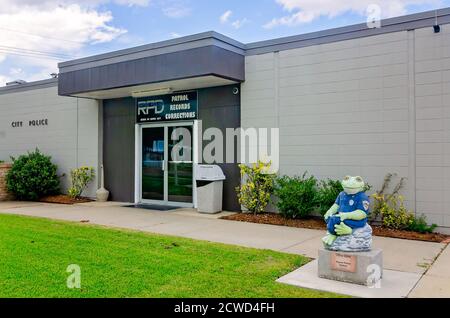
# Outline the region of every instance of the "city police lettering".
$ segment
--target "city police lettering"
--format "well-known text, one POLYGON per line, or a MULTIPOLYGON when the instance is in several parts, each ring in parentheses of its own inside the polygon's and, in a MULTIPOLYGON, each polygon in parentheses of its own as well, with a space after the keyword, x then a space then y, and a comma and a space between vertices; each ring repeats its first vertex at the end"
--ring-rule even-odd
POLYGON ((39 120, 30 120, 29 122, 29 126, 47 126, 48 124, 48 119, 41 119, 39 120))

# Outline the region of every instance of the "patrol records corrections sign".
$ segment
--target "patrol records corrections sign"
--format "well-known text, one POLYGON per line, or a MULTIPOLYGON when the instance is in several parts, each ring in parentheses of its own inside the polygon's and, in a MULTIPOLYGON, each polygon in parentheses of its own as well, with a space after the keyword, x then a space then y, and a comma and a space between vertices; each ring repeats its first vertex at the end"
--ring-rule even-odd
POLYGON ((149 97, 137 99, 137 123, 151 123, 172 121, 189 120, 197 119, 198 113, 198 102, 197 91, 191 91, 175 94, 149 97))

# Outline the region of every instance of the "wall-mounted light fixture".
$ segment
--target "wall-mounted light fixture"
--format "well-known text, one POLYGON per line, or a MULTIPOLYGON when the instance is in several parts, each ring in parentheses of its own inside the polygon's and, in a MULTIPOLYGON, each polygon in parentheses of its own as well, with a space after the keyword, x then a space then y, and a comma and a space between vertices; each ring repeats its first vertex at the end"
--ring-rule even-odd
POLYGON ((440 25, 435 25, 433 26, 434 30, 434 33, 440 33, 441 29, 440 25))
POLYGON ((174 91, 170 88, 162 88, 158 89, 148 90, 136 91, 132 92, 132 97, 135 98, 147 97, 151 96, 166 95, 171 93, 174 91))
POLYGON ((435 33, 440 33, 441 29, 440 25, 438 23, 438 12, 436 9, 435 14, 435 25, 433 26, 434 32, 435 33))

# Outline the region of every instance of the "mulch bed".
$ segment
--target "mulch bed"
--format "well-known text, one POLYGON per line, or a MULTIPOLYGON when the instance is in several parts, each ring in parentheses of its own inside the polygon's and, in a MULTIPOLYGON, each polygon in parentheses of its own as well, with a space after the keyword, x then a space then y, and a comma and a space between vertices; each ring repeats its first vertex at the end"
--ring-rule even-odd
MULTIPOLYGON (((326 231, 326 225, 322 218, 316 218, 312 217, 307 219, 288 219, 278 214, 271 213, 267 213, 255 215, 248 213, 241 213, 239 214, 235 214, 230 216, 222 217, 222 219, 227 220, 244 222, 292 227, 301 228, 322 230, 326 231)), ((372 225, 373 231, 375 236, 395 238, 401 239, 422 241, 431 242, 442 243, 449 240, 450 236, 438 233, 424 234, 415 232, 396 230, 392 230, 377 226, 372 225)))
POLYGON ((48 196, 40 199, 39 202, 50 203, 59 204, 70 205, 82 203, 86 203, 93 202, 93 200, 86 198, 81 198, 75 199, 67 195, 51 195, 53 196, 48 196))

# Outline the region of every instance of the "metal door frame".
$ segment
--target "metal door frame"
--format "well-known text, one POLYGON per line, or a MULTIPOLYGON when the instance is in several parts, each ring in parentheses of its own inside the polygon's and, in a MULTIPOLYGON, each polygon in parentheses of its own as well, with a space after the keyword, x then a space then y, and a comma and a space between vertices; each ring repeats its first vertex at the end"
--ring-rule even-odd
POLYGON ((197 161, 197 121, 189 121, 185 122, 161 123, 136 125, 135 151, 135 204, 154 204, 190 208, 197 207, 195 171, 195 164, 197 161), (193 191, 192 195, 193 199, 192 203, 173 202, 168 200, 169 195, 168 168, 168 157, 169 137, 168 135, 169 127, 192 127, 193 134, 192 139, 193 187, 193 191), (164 200, 147 200, 142 198, 142 142, 143 130, 149 128, 164 128, 164 200))

